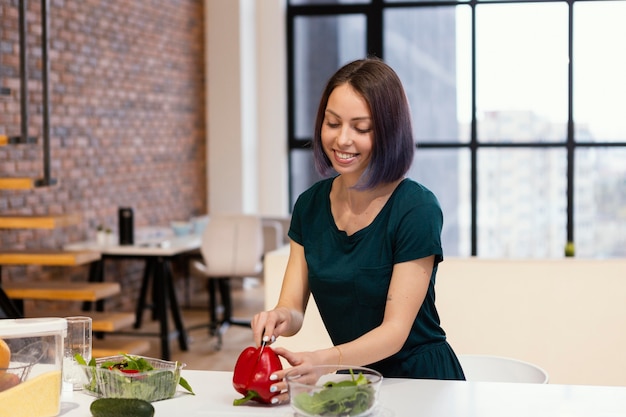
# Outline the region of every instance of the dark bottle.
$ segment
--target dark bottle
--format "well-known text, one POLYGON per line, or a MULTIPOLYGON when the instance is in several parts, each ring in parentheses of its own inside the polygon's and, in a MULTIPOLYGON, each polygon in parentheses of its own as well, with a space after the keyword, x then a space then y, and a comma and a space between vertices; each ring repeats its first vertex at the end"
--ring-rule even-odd
POLYGON ((118 217, 119 239, 119 245, 134 245, 134 221, 133 212, 132 208, 126 207, 119 207, 118 210, 118 217))

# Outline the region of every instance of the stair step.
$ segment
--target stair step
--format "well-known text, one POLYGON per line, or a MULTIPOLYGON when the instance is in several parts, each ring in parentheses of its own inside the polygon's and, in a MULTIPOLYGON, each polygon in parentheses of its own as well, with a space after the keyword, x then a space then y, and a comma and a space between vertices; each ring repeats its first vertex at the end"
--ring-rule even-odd
POLYGON ((0 216, 0 229, 53 229, 68 226, 75 225, 79 223, 81 219, 79 215, 54 215, 42 216, 8 215, 0 216))
POLYGON ((119 283, 103 282, 104 283, 82 282, 74 282, 40 281, 34 282, 2 282, 2 288, 9 298, 20 299, 55 300, 80 301, 96 301, 104 299, 120 293, 121 287, 119 283))
POLYGON ((37 185, 37 180, 32 178, 0 178, 0 189, 5 189, 26 190, 35 189, 37 185))
POLYGON ((37 138, 35 137, 29 137, 24 140, 22 136, 16 136, 0 135, 0 146, 12 145, 23 144, 36 144, 37 142, 37 138))
POLYGON ((116 312, 76 311, 63 311, 56 310, 52 311, 45 311, 27 312, 26 317, 59 317, 82 316, 92 317, 92 332, 113 332, 129 328, 135 324, 135 314, 126 312, 116 312))
POLYGON ((103 339, 93 338, 92 357, 96 358, 119 355, 121 353, 140 355, 150 350, 150 344, 148 340, 141 340, 136 338, 132 338, 111 336, 107 336, 103 339))
POLYGON ((0 265, 34 265, 57 266, 74 266, 87 264, 96 261, 100 260, 101 256, 100 252, 88 251, 73 251, 51 250, 19 250, 4 250, 0 252, 0 265))

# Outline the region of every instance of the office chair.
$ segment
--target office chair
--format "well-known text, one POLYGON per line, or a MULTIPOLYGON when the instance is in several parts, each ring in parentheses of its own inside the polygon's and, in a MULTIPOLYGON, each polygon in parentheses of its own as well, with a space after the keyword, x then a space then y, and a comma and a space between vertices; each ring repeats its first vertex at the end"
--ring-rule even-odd
POLYGON ((233 317, 233 312, 231 288, 231 278, 260 277, 262 270, 262 259, 264 252, 264 233, 262 220, 259 216, 242 214, 219 214, 212 215, 203 233, 201 247, 202 262, 197 260, 192 261, 192 267, 203 276, 207 278, 209 320, 209 329, 212 335, 217 336, 216 348, 220 350, 223 342, 223 335, 231 325, 250 327, 250 319, 238 319, 233 317), (217 301, 218 292, 221 305, 217 301))

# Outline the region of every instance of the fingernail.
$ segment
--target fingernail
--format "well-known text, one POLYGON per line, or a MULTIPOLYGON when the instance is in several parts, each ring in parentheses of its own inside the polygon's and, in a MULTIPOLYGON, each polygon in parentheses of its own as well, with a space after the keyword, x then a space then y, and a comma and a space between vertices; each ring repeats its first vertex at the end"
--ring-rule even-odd
POLYGON ((269 379, 272 381, 277 380, 277 375, 275 374, 271 374, 273 375, 270 375, 269 379))
POLYGON ((265 342, 268 342, 270 339, 270 337, 268 336, 264 336, 262 340, 265 342))
POLYGON ((274 397, 271 399, 271 403, 273 404, 277 404, 279 402, 278 398, 274 397))
POLYGON ((271 337, 271 343, 275 342, 276 338, 273 334, 271 337))
POLYGON ((273 384, 270 388, 270 392, 276 392, 277 390, 276 386, 274 385, 273 384))

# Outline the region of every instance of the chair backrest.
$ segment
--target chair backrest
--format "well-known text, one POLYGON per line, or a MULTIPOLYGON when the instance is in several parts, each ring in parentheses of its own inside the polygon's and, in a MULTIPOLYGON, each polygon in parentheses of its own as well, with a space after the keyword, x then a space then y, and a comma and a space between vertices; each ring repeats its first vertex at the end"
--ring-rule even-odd
POLYGON ((549 378, 547 372, 538 366, 530 363, 511 358, 487 355, 457 355, 464 371, 467 381, 506 382, 532 383, 547 384, 549 378))
POLYGON ((205 263, 207 276, 222 277, 238 277, 257 276, 262 270, 262 258, 264 251, 264 242, 262 222, 260 217, 254 215, 238 214, 218 214, 212 215, 203 233, 202 238, 201 252, 205 263))
POLYGON ((264 253, 266 253, 277 249, 283 246, 283 235, 284 235, 282 222, 268 218, 262 218, 262 222, 264 239, 264 253))

